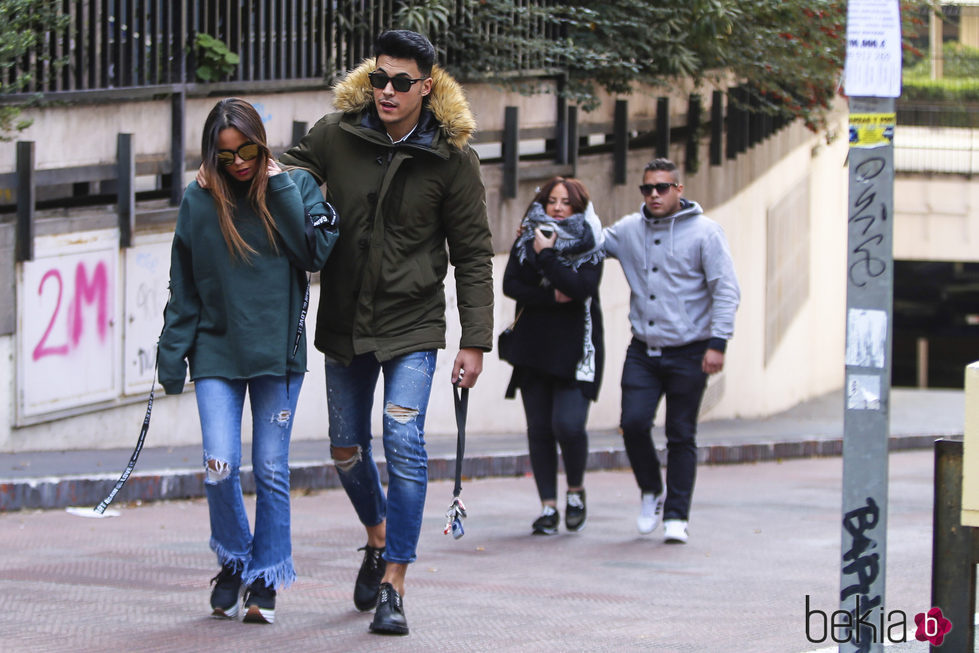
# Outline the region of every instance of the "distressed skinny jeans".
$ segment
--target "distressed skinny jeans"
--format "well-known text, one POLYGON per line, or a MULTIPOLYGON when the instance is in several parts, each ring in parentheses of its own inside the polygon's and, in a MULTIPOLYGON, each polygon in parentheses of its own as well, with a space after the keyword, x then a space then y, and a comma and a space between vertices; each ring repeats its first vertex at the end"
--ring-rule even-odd
POLYGON ((221 565, 230 564, 242 570, 242 580, 247 584, 260 577, 277 590, 287 587, 296 579, 291 548, 289 447, 294 414, 304 374, 290 373, 287 381, 286 376, 262 376, 249 379, 234 380, 212 377, 196 379, 195 385, 203 438, 203 460, 205 468, 205 485, 210 515, 211 533, 210 545, 221 565), (254 537, 251 532, 243 498, 240 477, 242 412, 247 389, 252 415, 252 463, 256 497, 254 537))
POLYGON ((427 455, 424 438, 424 425, 436 361, 436 350, 427 350, 403 355, 382 363, 371 353, 356 356, 347 367, 327 357, 325 366, 330 440, 333 448, 355 448, 356 452, 351 459, 336 462, 338 476, 361 522, 368 527, 376 526, 386 519, 386 546, 384 557, 389 562, 406 564, 415 561, 427 488, 427 455), (382 371, 384 378, 383 446, 388 476, 388 486, 386 496, 372 452, 371 413, 376 383, 382 371))

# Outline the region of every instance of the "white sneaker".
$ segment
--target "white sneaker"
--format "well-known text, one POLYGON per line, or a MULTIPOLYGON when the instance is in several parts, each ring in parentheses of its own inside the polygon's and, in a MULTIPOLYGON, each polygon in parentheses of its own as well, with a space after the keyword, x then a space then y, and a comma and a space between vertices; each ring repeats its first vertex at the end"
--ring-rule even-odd
POLYGON ((643 493, 641 500, 641 510, 637 520, 637 528, 641 534, 647 534, 652 532, 659 523, 662 512, 665 499, 665 491, 657 495, 650 493, 643 493))
POLYGON ((688 539, 687 523, 689 523, 685 520, 670 519, 664 521, 664 542, 669 543, 686 543, 688 539))

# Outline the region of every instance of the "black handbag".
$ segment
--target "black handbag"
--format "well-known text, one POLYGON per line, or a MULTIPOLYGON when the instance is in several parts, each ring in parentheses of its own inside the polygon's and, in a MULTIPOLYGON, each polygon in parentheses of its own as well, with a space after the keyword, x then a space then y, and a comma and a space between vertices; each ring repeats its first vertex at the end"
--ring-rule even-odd
POLYGON ((497 352, 500 359, 512 363, 511 359, 513 351, 513 340, 515 327, 523 311, 523 306, 517 313, 512 323, 499 334, 497 344, 497 352))

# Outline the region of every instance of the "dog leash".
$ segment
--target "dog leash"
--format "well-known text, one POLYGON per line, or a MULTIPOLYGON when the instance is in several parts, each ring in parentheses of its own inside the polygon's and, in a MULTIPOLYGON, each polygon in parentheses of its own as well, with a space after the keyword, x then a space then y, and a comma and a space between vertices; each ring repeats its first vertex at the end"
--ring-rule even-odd
POLYGON ((126 468, 109 493, 93 510, 101 515, 116 496, 128 479, 133 471, 145 441, 149 426, 154 399, 155 385, 158 368, 159 349, 157 344, 157 354, 145 416, 136 445, 126 468))
MULTIPOLYGON (((159 344, 163 337, 164 324, 157 342, 154 360, 154 368, 146 410, 144 418, 135 448, 125 469, 109 494, 92 510, 101 516, 127 481, 133 471, 144 444, 149 427, 154 400, 155 386, 158 373, 159 361, 159 344)), ((172 299, 172 289, 168 294, 167 307, 172 299)), ((164 308, 164 323, 165 321, 165 312, 164 308)))
POLYGON ((457 438, 455 481, 452 501, 446 513, 446 524, 442 534, 452 534, 455 539, 461 538, 464 534, 462 519, 468 515, 460 496, 462 488, 462 468, 464 459, 465 443, 465 431, 468 408, 468 398, 469 392, 468 388, 460 388, 457 384, 453 384, 453 395, 457 428, 458 433, 457 438))

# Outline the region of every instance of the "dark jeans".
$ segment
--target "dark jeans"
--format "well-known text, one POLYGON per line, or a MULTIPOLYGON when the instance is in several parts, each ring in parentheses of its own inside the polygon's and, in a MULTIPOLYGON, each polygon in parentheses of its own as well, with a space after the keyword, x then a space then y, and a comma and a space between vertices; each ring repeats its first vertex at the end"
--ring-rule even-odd
POLYGON ((530 462, 541 501, 557 499, 557 474, 558 470, 557 445, 560 445, 568 487, 582 487, 588 452, 588 440, 585 426, 590 403, 577 385, 523 367, 520 373, 519 385, 526 416, 530 462))
POLYGON ((697 448, 695 440, 699 409, 706 385, 707 375, 702 370, 702 359, 708 343, 704 341, 676 348, 666 348, 658 355, 651 355, 646 344, 634 338, 627 351, 622 376, 621 423, 626 451, 641 492, 660 494, 663 490, 659 460, 653 444, 651 430, 660 397, 666 395, 666 413, 665 428, 667 444, 666 498, 664 508, 664 519, 688 519, 697 466, 697 448))

